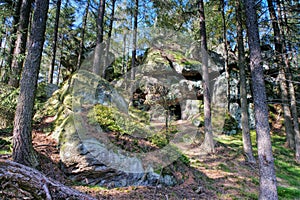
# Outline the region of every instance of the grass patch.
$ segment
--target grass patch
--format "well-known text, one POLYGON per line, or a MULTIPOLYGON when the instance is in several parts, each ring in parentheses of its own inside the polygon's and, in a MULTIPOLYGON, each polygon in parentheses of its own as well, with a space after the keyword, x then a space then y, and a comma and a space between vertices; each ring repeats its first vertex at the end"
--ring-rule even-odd
POLYGON ((279 199, 292 200, 296 199, 300 199, 300 192, 299 188, 286 187, 278 186, 278 191, 279 199))
POLYGON ((221 163, 218 165, 218 169, 219 169, 226 172, 231 172, 231 170, 229 166, 223 163, 221 163))
MULTIPOLYGON (((278 179, 278 193, 279 199, 300 199, 300 166, 295 163, 294 158, 294 152, 290 149, 284 146, 286 140, 284 136, 278 135, 272 135, 271 138, 272 142, 272 146, 274 158, 274 162, 276 170, 276 175, 278 179)), ((216 139, 219 142, 225 144, 232 150, 231 157, 236 151, 242 150, 243 146, 242 141, 242 134, 235 134, 237 135, 226 136, 224 135, 216 139)), ((252 130, 250 133, 251 135, 254 156, 257 157, 256 136, 255 131, 252 130)), ((241 190, 241 194, 246 198, 252 199, 256 199, 258 198, 256 194, 252 194, 241 190)), ((230 166, 223 164, 219 164, 219 168, 224 171, 230 170, 230 166)), ((252 183, 259 186, 259 179, 255 177, 250 177, 252 183)))

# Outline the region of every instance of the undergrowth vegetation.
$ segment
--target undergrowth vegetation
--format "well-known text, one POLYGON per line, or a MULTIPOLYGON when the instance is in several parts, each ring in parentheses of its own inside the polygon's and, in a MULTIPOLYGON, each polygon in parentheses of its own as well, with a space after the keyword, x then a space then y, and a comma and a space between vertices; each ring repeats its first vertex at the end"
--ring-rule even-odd
MULTIPOLYGON (((296 199, 300 199, 300 167, 294 160, 294 156, 293 151, 285 146, 285 136, 278 134, 273 134, 271 139, 272 143, 273 153, 275 161, 276 173, 278 184, 278 194, 280 199, 284 199, 286 200, 290 199, 292 200, 296 199)), ((218 142, 227 145, 228 149, 230 147, 231 157, 237 156, 235 155, 243 152, 242 147, 243 149, 242 142, 242 138, 241 134, 237 134, 230 136, 225 136, 218 139, 218 142)), ((251 137, 254 151, 254 155, 257 156, 256 137, 255 131, 251 131, 251 137)), ((231 166, 227 163, 222 163, 219 167, 224 171, 231 170, 231 166)), ((259 181, 258 177, 252 177, 251 180, 255 185, 259 185, 259 181)), ((241 191, 242 194, 246 191, 241 191)), ((247 196, 252 194, 246 194, 247 196)))

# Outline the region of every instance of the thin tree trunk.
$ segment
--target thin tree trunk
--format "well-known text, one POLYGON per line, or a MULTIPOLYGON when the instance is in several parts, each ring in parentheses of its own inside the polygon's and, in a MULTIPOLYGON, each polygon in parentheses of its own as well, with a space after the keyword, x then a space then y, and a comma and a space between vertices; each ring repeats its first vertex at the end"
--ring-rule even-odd
POLYGON ((225 72, 225 76, 227 80, 227 95, 228 103, 227 107, 229 111, 230 109, 230 75, 228 65, 229 61, 227 60, 229 59, 228 52, 227 37, 227 31, 225 15, 225 0, 221 0, 222 14, 223 31, 224 47, 224 57, 225 61, 224 64, 225 72))
POLYGON ((8 54, 6 62, 6 69, 5 67, 6 72, 4 73, 3 82, 8 83, 10 78, 12 61, 13 59, 13 55, 15 47, 17 32, 20 19, 20 14, 21 10, 22 0, 18 0, 13 3, 14 11, 13 17, 12 26, 11 30, 10 35, 9 47, 8 54))
POLYGON ((20 14, 21 10, 22 0, 19 0, 15 1, 13 18, 12 27, 10 35, 9 52, 6 63, 6 73, 5 73, 3 78, 3 82, 8 83, 10 77, 12 61, 13 57, 14 50, 15 48, 16 36, 18 28, 18 26, 20 18, 20 14))
POLYGON ((122 70, 124 74, 124 76, 125 90, 129 89, 128 88, 127 79, 128 79, 127 74, 127 57, 126 53, 127 55, 126 46, 127 38, 127 34, 126 31, 123 37, 123 63, 122 67, 123 65, 123 70, 122 70))
POLYGON ((35 152, 32 145, 32 124, 33 110, 36 90, 39 70, 40 69, 41 57, 43 48, 45 31, 46 27, 47 13, 49 5, 49 0, 36 0, 34 12, 33 21, 29 42, 29 46, 24 68, 22 72, 22 75, 20 83, 20 92, 16 109, 15 117, 14 121, 13 140, 13 152, 12 156, 14 161, 28 166, 35 167, 38 165, 38 160, 35 152))
POLYGON ((55 64, 56 59, 57 43, 58 34, 59 22, 61 6, 61 0, 57 0, 56 6, 56 13, 54 29, 54 35, 52 47, 52 57, 51 64, 49 68, 48 79, 48 83, 53 83, 53 76, 55 64))
POLYGON ((112 33, 114 20, 115 10, 115 6, 116 0, 112 0, 112 9, 110 19, 109 29, 108 33, 108 37, 106 47, 106 51, 105 62, 103 70, 103 77, 105 77, 105 71, 109 64, 111 64, 108 62, 112 59, 109 59, 110 42, 112 33))
POLYGON ((256 12, 255 8, 254 8, 256 4, 254 0, 244 0, 246 16, 247 31, 248 35, 248 40, 250 52, 250 65, 252 78, 252 82, 254 102, 255 113, 256 131, 257 139, 258 159, 259 163, 260 185, 259 199, 264 200, 270 199, 274 200, 278 199, 277 190, 277 184, 274 164, 274 160, 272 152, 271 138, 270 133, 270 128, 268 120, 268 111, 266 93, 265 87, 261 53, 259 36, 259 32, 256 12))
POLYGON ((272 0, 267 0, 268 4, 269 11, 272 23, 272 25, 274 33, 274 39, 276 55, 277 61, 278 61, 280 70, 279 71, 279 82, 281 91, 281 95, 283 107, 284 115, 284 122, 286 134, 286 138, 288 146, 293 149, 295 148, 294 136, 292 118, 290 109, 289 105, 288 92, 286 81, 286 74, 284 69, 283 54, 282 38, 281 36, 277 18, 274 7, 273 8, 272 0))
POLYGON ((61 47, 60 56, 60 60, 58 68, 57 76, 56 85, 59 85, 60 76, 61 72, 62 61, 63 57, 64 40, 64 37, 62 33, 61 36, 61 47))
POLYGON ((103 43, 104 25, 104 20, 105 4, 105 0, 100 0, 100 3, 98 9, 98 17, 96 22, 97 24, 97 32, 98 30, 97 37, 97 42, 94 54, 93 71, 96 74, 100 76, 102 75, 103 67, 103 61, 102 63, 103 53, 103 43))
POLYGON ((203 0, 199 1, 200 23, 200 35, 201 43, 202 65, 202 69, 204 96, 203 94, 204 102, 204 117, 205 135, 205 139, 202 145, 202 146, 206 152, 210 153, 214 153, 215 152, 214 145, 212 129, 211 118, 211 98, 209 84, 208 63, 207 45, 205 20, 204 5, 203 0))
POLYGON ((4 78, 6 72, 7 74, 7 70, 5 68, 4 62, 7 55, 6 56, 6 52, 7 48, 6 48, 9 36, 8 38, 8 28, 6 28, 6 32, 4 38, 3 36, 3 40, 2 40, 0 44, 2 45, 1 57, 0 70, 1 70, 0 75, 0 81, 3 82, 4 82, 4 78), (2 42, 3 41, 4 39, 4 42, 2 42))
MULTIPOLYGON (((137 36, 138 20, 138 12, 139 0, 135 0, 134 16, 133 17, 134 21, 133 34, 133 47, 132 54, 131 71, 131 79, 132 81, 135 80, 135 74, 136 58, 137 41, 137 36)), ((131 92, 133 92, 132 90, 131 92)))
POLYGON ((243 37, 242 16, 242 11, 241 7, 240 2, 239 0, 236 0, 236 8, 237 32, 238 54, 238 62, 240 78, 240 89, 241 111, 241 123, 242 127, 243 145, 244 152, 246 156, 246 161, 250 163, 255 163, 256 161, 253 155, 252 144, 250 134, 249 121, 248 114, 247 101, 246 82, 245 57, 244 44, 243 37))
MULTIPOLYGON (((288 80, 290 98, 290 102, 294 127, 295 150, 295 159, 297 163, 300 163, 300 136, 299 125, 297 109, 297 105, 296 96, 294 88, 293 79, 292 74, 290 70, 290 61, 289 61, 285 35, 284 31, 282 30, 284 25, 281 17, 282 15, 285 19, 285 23, 287 24, 287 21, 285 13, 282 13, 280 1, 277 0, 279 17, 278 19, 279 23, 281 26, 280 33, 282 36, 283 40, 282 44, 283 52, 282 56, 286 66, 286 68, 288 80)), ((289 28, 286 24, 287 29, 289 28)), ((286 31, 289 32, 289 30, 286 31)))
POLYGON ((21 71, 23 67, 25 53, 28 33, 28 27, 31 8, 31 0, 22 0, 22 4, 21 6, 19 23, 18 25, 16 38, 15 45, 11 67, 11 71, 10 78, 8 84, 14 87, 19 87, 19 83, 21 74, 21 71))
POLYGON ((89 8, 90 4, 90 0, 88 0, 87 3, 85 10, 85 11, 82 22, 81 33, 81 39, 80 44, 78 57, 77 64, 77 70, 80 69, 80 64, 81 66, 83 52, 85 36, 85 32, 87 21, 89 8))

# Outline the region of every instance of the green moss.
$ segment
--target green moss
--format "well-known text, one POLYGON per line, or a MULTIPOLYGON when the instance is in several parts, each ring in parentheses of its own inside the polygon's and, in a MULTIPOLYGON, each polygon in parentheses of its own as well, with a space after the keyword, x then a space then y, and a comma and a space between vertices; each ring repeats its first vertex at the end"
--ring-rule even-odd
POLYGON ((146 129, 145 128, 146 123, 142 123, 142 118, 137 119, 137 117, 132 117, 129 115, 119 112, 116 108, 102 105, 98 104, 89 112, 88 117, 90 123, 93 124, 98 123, 101 127, 102 129, 116 132, 123 134, 127 134, 129 135, 147 133, 146 129))
POLYGON ((150 137, 150 142, 160 148, 164 147, 165 146, 169 143, 169 141, 166 135, 165 134, 157 133, 155 134, 154 135, 150 137))
POLYGON ((225 120, 223 128, 223 132, 226 134, 230 134, 233 130, 235 130, 237 134, 238 130, 238 122, 229 114, 231 113, 227 113, 225 116, 225 120))
POLYGON ((153 144, 160 148, 161 148, 169 144, 169 142, 172 137, 172 135, 178 132, 178 130, 176 126, 171 125, 171 126, 168 127, 168 129, 163 128, 160 132, 156 133, 150 137, 149 136, 149 141, 153 144))
POLYGON ((181 156, 179 158, 180 161, 186 165, 190 165, 191 161, 190 161, 189 157, 185 156, 187 155, 181 154, 181 156))
POLYGON ((116 119, 115 112, 114 108, 106 106, 100 105, 96 105, 90 113, 89 111, 88 118, 90 123, 92 124, 99 123, 101 127, 102 128, 107 131, 109 130, 112 131, 119 132, 123 132, 122 128, 116 123, 116 119))
POLYGON ((132 116, 132 120, 133 119, 140 122, 148 124, 150 123, 150 117, 149 113, 146 112, 135 108, 133 107, 129 107, 129 113, 131 118, 132 116))

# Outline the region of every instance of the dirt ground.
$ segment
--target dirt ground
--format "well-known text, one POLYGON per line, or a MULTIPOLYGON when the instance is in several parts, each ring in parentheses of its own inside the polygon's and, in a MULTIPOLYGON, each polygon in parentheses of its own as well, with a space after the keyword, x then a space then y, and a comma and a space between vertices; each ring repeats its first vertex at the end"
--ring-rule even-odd
MULTIPOLYGON (((88 194, 98 199, 114 199, 119 200, 149 199, 164 199, 168 200, 187 199, 252 199, 246 194, 257 193, 258 189, 257 184, 253 183, 253 178, 258 176, 256 166, 250 166, 245 163, 243 157, 242 152, 232 152, 232 149, 223 144, 216 144, 216 154, 212 155, 200 156, 197 152, 197 146, 192 148, 188 156, 190 160, 190 166, 184 166, 179 176, 182 177, 182 183, 171 187, 166 187, 159 185, 150 187, 138 186, 111 189, 78 185, 69 180, 60 168, 60 159, 56 141, 49 135, 47 135, 40 130, 52 120, 46 118, 43 125, 34 126, 33 137, 33 143, 35 150, 39 153, 41 161, 41 170, 44 174, 80 191, 88 194)), ((7 159, 11 159, 10 155, 2 155, 1 158, 7 159)))

